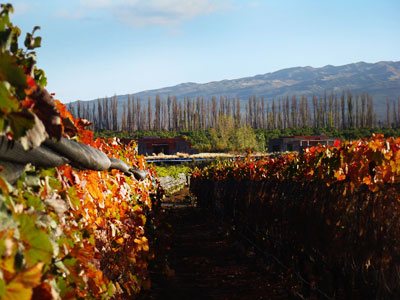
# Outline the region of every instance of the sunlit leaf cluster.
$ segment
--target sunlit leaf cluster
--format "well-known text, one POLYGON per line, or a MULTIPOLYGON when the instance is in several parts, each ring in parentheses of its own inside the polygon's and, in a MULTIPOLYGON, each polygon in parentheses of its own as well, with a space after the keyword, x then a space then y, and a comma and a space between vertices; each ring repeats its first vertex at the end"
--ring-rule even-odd
MULTIPOLYGON (((143 288, 149 288, 150 284, 147 267, 154 255, 146 235, 147 219, 153 215, 152 204, 157 188, 149 178, 141 182, 116 170, 110 172, 84 171, 73 170, 68 164, 54 169, 44 170, 28 169, 14 187, 0 178, 1 191, 0 198, 0 256, 0 299, 93 299, 120 298, 136 294, 143 288)), ((115 138, 107 141, 98 139, 90 143, 111 157, 122 159, 127 163, 142 169, 145 168, 143 158, 135 155, 134 145, 122 146, 115 138)), ((79 138, 88 142, 89 132, 79 138)))
POLYGON ((195 169, 191 175, 195 178, 224 180, 229 179, 241 180, 248 179, 257 181, 268 180, 291 180, 300 181, 320 180, 329 185, 339 181, 349 181, 352 186, 367 185, 371 191, 377 191, 379 187, 387 183, 400 183, 400 138, 386 138, 378 134, 371 137, 353 141, 346 141, 340 145, 338 140, 336 147, 330 147, 320 146, 307 148, 302 154, 294 153, 267 157, 255 160, 249 157, 232 161, 219 161, 201 169, 195 169))

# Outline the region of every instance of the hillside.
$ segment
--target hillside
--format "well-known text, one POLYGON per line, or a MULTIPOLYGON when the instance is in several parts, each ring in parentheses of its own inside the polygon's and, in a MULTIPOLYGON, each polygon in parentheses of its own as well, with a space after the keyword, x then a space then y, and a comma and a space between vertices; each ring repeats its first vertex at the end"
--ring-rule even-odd
MULTIPOLYGON (((255 76, 229 80, 215 81, 201 84, 189 82, 174 86, 140 92, 133 95, 144 100, 149 96, 154 98, 158 93, 163 99, 172 94, 180 99, 186 96, 192 97, 201 96, 208 98, 215 96, 239 97, 244 102, 251 95, 264 96, 267 100, 292 94, 310 96, 314 94, 318 95, 332 91, 339 94, 343 90, 350 90, 354 92, 367 92, 374 97, 374 101, 377 113, 382 117, 386 108, 386 99, 394 100, 400 97, 400 61, 394 62, 388 60, 375 63, 369 63, 361 62, 339 66, 328 65, 320 68, 306 67, 295 67, 255 76)), ((127 101, 128 95, 117 95, 118 106, 122 107, 123 103, 127 101)))

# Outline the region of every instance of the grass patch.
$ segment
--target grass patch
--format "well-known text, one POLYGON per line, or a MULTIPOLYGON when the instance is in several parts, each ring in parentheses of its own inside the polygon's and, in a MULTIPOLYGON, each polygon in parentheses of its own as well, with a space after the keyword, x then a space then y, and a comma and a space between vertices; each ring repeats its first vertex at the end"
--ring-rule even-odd
POLYGON ((168 176, 172 177, 176 179, 177 178, 179 174, 183 173, 186 175, 188 175, 191 169, 191 168, 185 165, 172 165, 168 166, 154 166, 154 167, 156 170, 158 176, 160 177, 164 177, 168 176))

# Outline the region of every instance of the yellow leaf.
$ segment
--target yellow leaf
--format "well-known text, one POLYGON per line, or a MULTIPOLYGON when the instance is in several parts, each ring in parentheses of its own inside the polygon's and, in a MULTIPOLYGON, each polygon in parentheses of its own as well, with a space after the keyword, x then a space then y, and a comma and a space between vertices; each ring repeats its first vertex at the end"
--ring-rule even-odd
POLYGON ((33 290, 32 288, 27 288, 20 282, 14 280, 8 284, 6 288, 6 292, 4 298, 4 300, 30 300, 32 296, 33 290))
POLYGON ((91 195, 94 199, 98 199, 99 200, 103 199, 103 195, 99 189, 99 182, 98 184, 99 178, 94 174, 89 174, 87 177, 87 183, 85 187, 86 189, 91 195))
POLYGON ((4 271, 8 272, 12 274, 15 272, 14 265, 14 255, 10 256, 5 258, 6 259, 1 259, 0 262, 0 268, 4 273, 4 271))
POLYGON ((40 284, 41 280, 42 273, 43 263, 38 263, 33 267, 19 273, 7 284, 6 288, 6 292, 3 300, 28 300, 32 298, 33 289, 40 284))
POLYGON ((370 185, 371 183, 371 178, 369 175, 368 177, 364 177, 363 179, 363 183, 367 185, 370 185))
POLYGON ((7 284, 5 293, 4 300, 28 300, 32 298, 33 289, 41 283, 41 279, 42 273, 43 263, 38 263, 33 267, 21 272, 17 273, 17 275, 7 284))
POLYGON ((42 262, 38 263, 33 267, 17 275, 16 279, 18 279, 18 277, 20 277, 20 281, 27 287, 35 287, 40 284, 41 280, 42 273, 42 269, 44 264, 42 262))

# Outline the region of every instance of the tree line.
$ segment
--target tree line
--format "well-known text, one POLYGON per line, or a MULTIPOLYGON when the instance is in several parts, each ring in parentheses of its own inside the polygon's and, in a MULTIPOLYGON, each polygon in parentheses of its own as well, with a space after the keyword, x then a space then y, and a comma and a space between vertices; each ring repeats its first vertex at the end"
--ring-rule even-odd
POLYGON ((384 125, 391 127, 400 127, 400 100, 391 102, 387 100, 387 114, 386 121, 382 124, 378 119, 377 114, 374 110, 373 98, 367 93, 355 93, 342 91, 339 95, 332 92, 309 98, 305 96, 299 97, 295 95, 283 97, 266 101, 264 97, 253 96, 249 97, 243 108, 239 97, 233 98, 220 96, 207 99, 199 96, 194 98, 186 97, 180 102, 176 96, 168 96, 166 100, 157 95, 154 100, 148 97, 147 102, 130 95, 119 114, 116 96, 109 98, 98 99, 96 102, 86 103, 79 101, 75 104, 70 104, 69 108, 74 116, 88 119, 93 123, 92 130, 124 131, 129 133, 142 130, 169 131, 180 131, 203 130, 214 128, 218 130, 220 117, 232 119, 236 128, 245 126, 257 129, 266 129, 270 130, 292 128, 334 128, 338 129, 355 128, 373 128, 384 125))

